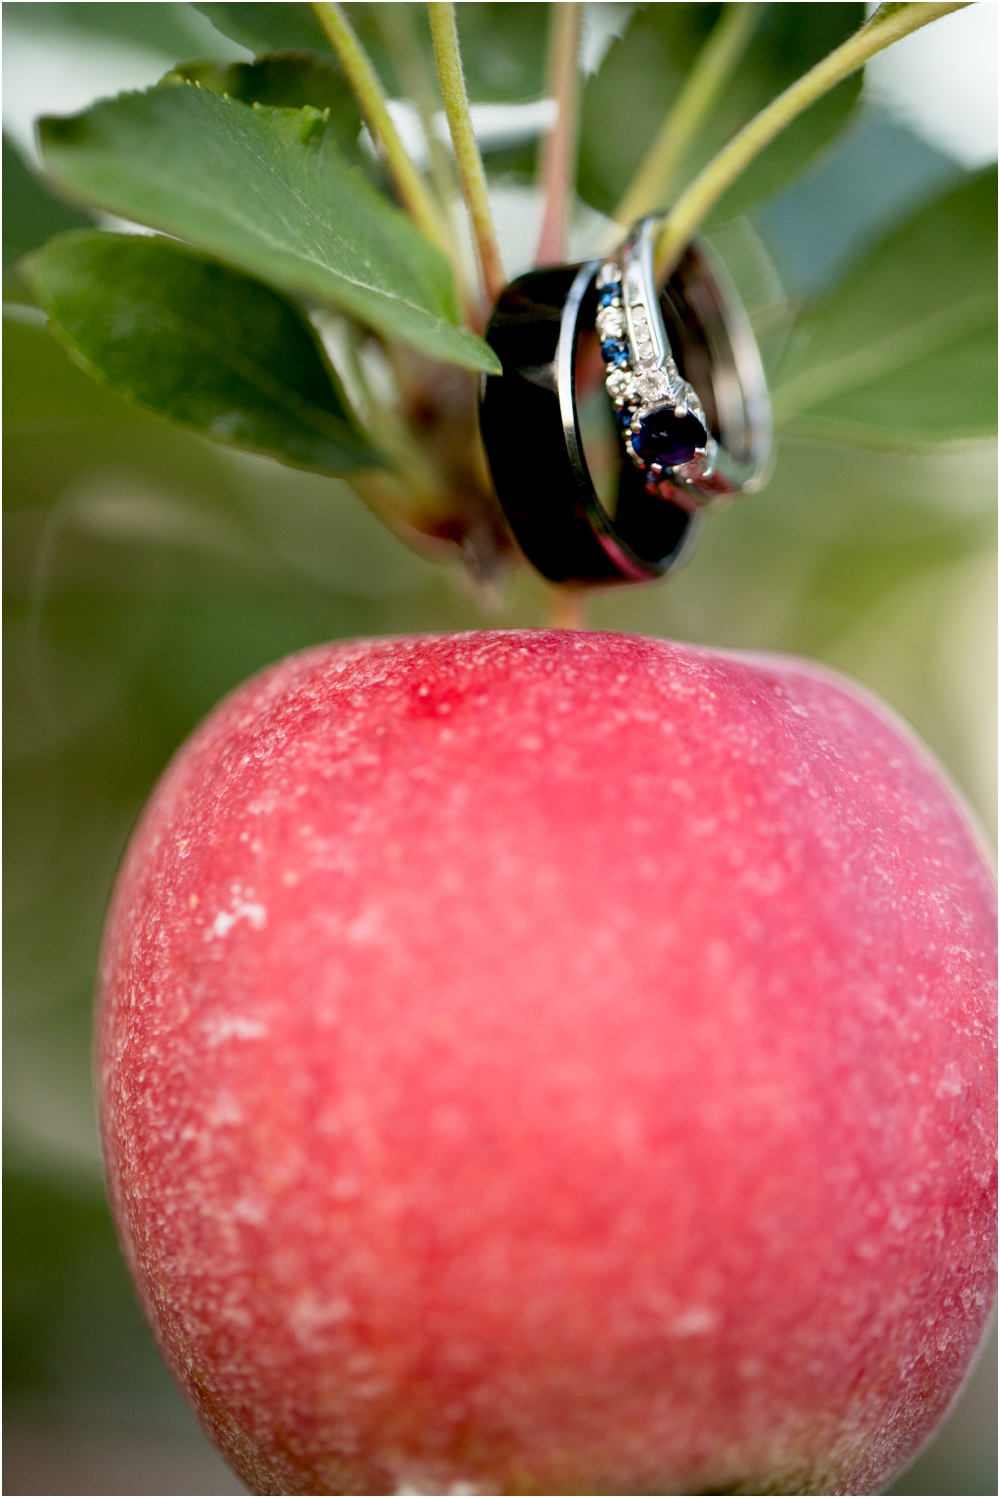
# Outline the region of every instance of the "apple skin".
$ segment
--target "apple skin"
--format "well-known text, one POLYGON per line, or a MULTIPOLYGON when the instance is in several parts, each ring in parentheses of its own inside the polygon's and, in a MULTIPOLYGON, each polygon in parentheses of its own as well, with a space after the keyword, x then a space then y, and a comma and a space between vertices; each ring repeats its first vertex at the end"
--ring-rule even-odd
POLYGON ((993 1295, 995 1184, 994 884, 958 796, 908 730, 858 688, 811 664, 600 633, 502 631, 333 645, 288 658, 228 697, 176 756, 140 821, 118 879, 105 937, 98 1055, 112 1208, 141 1298, 164 1355, 201 1422, 255 1493, 875 1493, 889 1483, 940 1423, 974 1358, 993 1295))

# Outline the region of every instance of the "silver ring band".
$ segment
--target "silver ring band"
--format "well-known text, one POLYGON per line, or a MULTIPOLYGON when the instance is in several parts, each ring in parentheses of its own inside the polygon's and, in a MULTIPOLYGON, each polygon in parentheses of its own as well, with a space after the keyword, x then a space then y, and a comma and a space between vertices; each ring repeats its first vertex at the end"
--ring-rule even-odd
POLYGON ((515 537, 529 560, 552 581, 592 586, 653 580, 673 569, 689 555, 707 509, 764 483, 772 444, 770 406, 756 342, 735 290, 704 243, 690 246, 661 294, 654 287, 652 263, 653 220, 646 220, 628 238, 619 259, 532 271, 509 284, 496 305, 486 335, 502 364, 503 374, 483 379, 480 421, 496 491, 515 537), (581 410, 603 409, 609 419, 605 388, 614 408, 617 426, 593 449, 581 433, 581 410), (601 499, 589 463, 599 460, 603 470, 601 499))
POLYGON ((606 384, 619 417, 626 454, 645 476, 652 494, 663 484, 683 491, 700 505, 759 488, 768 476, 772 436, 770 400, 757 346, 744 309, 726 273, 702 241, 692 244, 663 294, 654 285, 653 250, 658 220, 649 216, 635 227, 616 258, 597 268, 598 309, 596 323, 608 372, 606 384), (665 309, 674 328, 673 343, 665 322, 665 309))

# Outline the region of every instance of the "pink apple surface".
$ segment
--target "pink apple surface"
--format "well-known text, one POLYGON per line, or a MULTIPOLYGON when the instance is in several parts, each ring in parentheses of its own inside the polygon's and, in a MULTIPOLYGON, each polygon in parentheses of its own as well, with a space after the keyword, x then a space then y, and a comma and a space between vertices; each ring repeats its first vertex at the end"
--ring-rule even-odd
POLYGON ((907 730, 857 688, 809 664, 594 632, 498 632, 340 644, 308 651, 270 669, 225 700, 171 764, 138 826, 119 878, 105 938, 99 1048, 105 1143, 115 1216, 140 1295, 165 1357, 203 1424, 252 1490, 261 1493, 877 1493, 939 1424, 973 1359, 992 1300, 994 1198, 994 886, 957 794, 907 730))

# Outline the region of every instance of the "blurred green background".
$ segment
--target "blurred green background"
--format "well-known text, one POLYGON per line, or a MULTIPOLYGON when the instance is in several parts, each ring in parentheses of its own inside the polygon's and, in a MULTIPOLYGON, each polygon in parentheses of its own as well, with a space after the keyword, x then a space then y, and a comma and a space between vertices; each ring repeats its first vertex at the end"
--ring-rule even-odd
MULTIPOLYGON (((5 302, 6 746, 6 1303, 7 1493, 234 1493, 243 1491, 196 1430, 151 1344, 126 1278, 104 1202, 89 1062, 94 963, 107 893, 130 826, 169 756, 221 694, 288 651, 330 638, 543 623, 547 590, 524 570, 484 600, 459 572, 412 555, 369 514, 345 484, 211 445, 129 405, 76 369, 24 297, 12 267, 23 251, 75 217, 33 189, 28 118, 41 111, 71 112, 103 92, 150 82, 181 59, 246 57, 190 5, 4 5, 10 144, 5 140, 5 302)), ((733 647, 797 652, 825 661, 874 688, 910 720, 949 768, 993 836, 995 824, 995 447, 971 442, 917 453, 842 448, 800 438, 782 440, 770 487, 713 518, 695 560, 667 585, 601 595, 592 606, 592 625, 733 647)), ((899 85, 882 78, 847 131, 802 180, 753 215, 715 230, 714 243, 745 291, 765 349, 777 348, 792 311, 825 291, 877 237, 986 159, 907 118, 899 85)), ((987 1354, 948 1426, 894 1492, 995 1494, 995 1349, 987 1354)), ((509 273, 527 265, 537 216, 530 136, 494 160, 493 186, 509 273)), ((628 19, 635 6, 588 6, 590 59, 628 19)), ((601 221, 581 205, 576 224, 577 250, 589 249, 601 221)), ((539 82, 520 78, 486 98, 520 97, 539 82)))

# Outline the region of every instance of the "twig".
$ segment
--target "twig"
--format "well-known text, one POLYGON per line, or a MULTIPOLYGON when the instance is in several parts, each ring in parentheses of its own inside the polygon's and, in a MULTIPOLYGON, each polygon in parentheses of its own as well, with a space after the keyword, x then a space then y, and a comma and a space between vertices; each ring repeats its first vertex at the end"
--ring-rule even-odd
POLYGON ((402 87, 415 106, 427 141, 431 167, 430 176, 440 206, 447 218, 448 206, 458 193, 458 185, 450 155, 435 128, 435 117, 441 105, 431 74, 426 65, 426 54, 414 21, 413 7, 405 4, 381 4, 373 13, 390 54, 402 87))
POLYGON ((642 217, 666 206, 670 199, 684 156, 716 101, 744 55, 764 8, 761 4, 728 4, 706 41, 661 128, 614 213, 618 223, 628 227, 642 217))
POLYGON ((415 223, 431 240, 448 253, 450 236, 427 186, 404 147, 388 110, 385 94, 373 67, 340 5, 336 3, 320 3, 316 0, 312 7, 340 61, 373 139, 382 148, 386 162, 401 201, 415 223))
POLYGON ((444 0, 433 0, 428 5, 429 21, 444 104, 452 139, 462 193, 469 215, 478 256, 486 299, 491 307, 499 297, 506 283, 489 202, 484 168, 472 125, 458 42, 454 5, 444 0))
POLYGON ((553 6, 549 66, 548 94, 557 101, 558 111, 555 125, 544 141, 541 177, 541 184, 545 206, 542 226, 536 257, 538 266, 562 263, 567 257, 567 239, 574 181, 578 131, 579 59, 581 5, 572 0, 553 6))
POLYGON ((808 107, 865 64, 873 56, 906 35, 955 10, 965 8, 968 0, 957 3, 884 4, 855 34, 771 102, 726 145, 683 192, 665 222, 657 245, 656 272, 661 284, 669 276, 695 231, 731 185, 772 140, 808 107))
MULTIPOLYGON (((432 75, 427 67, 425 49, 414 22, 413 7, 408 4, 381 4, 374 14, 404 91, 415 105, 428 147, 430 162, 430 176, 442 220, 452 230, 451 206, 460 193, 451 155, 436 129, 436 118, 441 104, 432 75)), ((478 319, 478 310, 467 282, 467 270, 460 243, 453 232, 449 232, 447 248, 467 321, 471 327, 478 319)))

